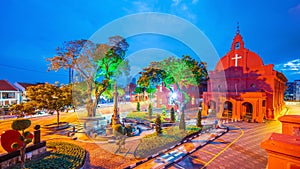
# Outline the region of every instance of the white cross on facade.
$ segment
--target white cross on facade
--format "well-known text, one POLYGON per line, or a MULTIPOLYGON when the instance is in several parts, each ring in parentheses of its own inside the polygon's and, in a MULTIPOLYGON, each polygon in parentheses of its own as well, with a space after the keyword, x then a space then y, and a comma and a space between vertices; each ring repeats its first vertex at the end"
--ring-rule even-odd
POLYGON ((235 67, 239 66, 238 65, 238 59, 241 59, 243 57, 239 56, 237 55, 239 54, 235 54, 235 57, 231 59, 235 60, 235 67))

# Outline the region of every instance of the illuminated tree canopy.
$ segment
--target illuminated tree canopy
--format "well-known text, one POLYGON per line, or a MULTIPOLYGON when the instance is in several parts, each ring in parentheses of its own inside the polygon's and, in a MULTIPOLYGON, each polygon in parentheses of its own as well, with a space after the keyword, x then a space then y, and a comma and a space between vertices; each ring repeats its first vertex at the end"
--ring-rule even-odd
POLYGON ((180 121, 180 128, 185 130, 184 113, 185 106, 190 100, 190 98, 184 89, 190 85, 198 86, 201 81, 207 80, 208 74, 206 68, 206 63, 197 61, 189 56, 184 56, 181 58, 169 57, 159 62, 151 62, 147 68, 144 68, 142 74, 138 80, 138 85, 146 87, 160 85, 163 83, 164 86, 170 90, 171 90, 170 86, 175 84, 178 90, 182 93, 184 98, 180 103, 177 100, 176 104, 180 107, 182 114, 180 121))
MULTIPOLYGON (((88 112, 88 116, 93 117, 96 115, 96 106, 100 97, 112 84, 118 76, 123 75, 129 75, 129 66, 127 61, 124 61, 125 53, 129 45, 126 40, 119 36, 114 36, 109 38, 109 42, 106 44, 96 44, 88 40, 79 40, 66 42, 62 47, 57 48, 57 55, 52 58, 46 59, 50 62, 49 69, 57 71, 62 68, 70 68, 76 71, 75 80, 77 84, 83 82, 87 84, 85 85, 80 84, 78 90, 86 89, 83 91, 75 92, 77 98, 81 93, 84 98, 84 103, 86 106, 88 112)), ((83 99, 76 98, 77 101, 73 102, 83 101, 83 99)))

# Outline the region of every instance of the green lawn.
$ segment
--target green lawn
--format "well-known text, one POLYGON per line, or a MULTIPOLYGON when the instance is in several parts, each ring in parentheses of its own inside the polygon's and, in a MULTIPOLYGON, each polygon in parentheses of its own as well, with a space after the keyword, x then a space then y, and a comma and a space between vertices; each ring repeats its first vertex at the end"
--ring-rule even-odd
POLYGON ((170 147, 180 142, 184 137, 200 130, 201 129, 195 126, 187 126, 186 131, 180 130, 178 126, 174 126, 163 130, 163 134, 158 136, 156 133, 151 134, 147 135, 143 138, 142 139, 136 151, 135 152, 135 157, 140 158, 144 158, 153 154, 157 153, 162 150, 170 147))

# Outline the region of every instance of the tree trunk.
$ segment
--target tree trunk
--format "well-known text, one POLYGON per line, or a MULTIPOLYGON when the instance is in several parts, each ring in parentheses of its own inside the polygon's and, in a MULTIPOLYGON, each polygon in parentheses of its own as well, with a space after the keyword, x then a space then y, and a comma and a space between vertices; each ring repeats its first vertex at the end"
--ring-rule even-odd
POLYGON ((59 118, 60 114, 59 110, 55 110, 57 111, 57 125, 59 126, 60 119, 59 118))
POLYGON ((97 107, 96 103, 97 105, 97 100, 96 99, 94 100, 90 99, 88 103, 86 104, 86 108, 88 112, 88 117, 95 117, 96 115, 96 105, 97 107))
POLYGON ((92 83, 87 83, 88 87, 88 96, 86 104, 86 108, 88 113, 88 117, 95 117, 96 113, 97 95, 95 98, 96 99, 93 99, 91 98, 93 89, 93 87, 92 83))
POLYGON ((95 83, 90 85, 89 86, 88 88, 89 92, 88 90, 89 95, 87 99, 86 108, 88 112, 88 117, 95 117, 96 115, 96 110, 98 102, 99 96, 101 96, 101 95, 107 88, 109 84, 110 83, 104 84, 104 85, 103 89, 99 90, 101 91, 95 90, 94 96, 95 94, 95 98, 93 99, 91 98, 93 89, 93 87, 97 88, 97 84, 95 83))
POLYGON ((20 150, 21 162, 21 169, 24 169, 25 167, 25 151, 26 149, 24 141, 23 140, 22 146, 20 150))
POLYGON ((185 117, 184 108, 185 110, 185 104, 181 104, 180 107, 181 115, 179 125, 179 129, 184 130, 186 130, 185 117))

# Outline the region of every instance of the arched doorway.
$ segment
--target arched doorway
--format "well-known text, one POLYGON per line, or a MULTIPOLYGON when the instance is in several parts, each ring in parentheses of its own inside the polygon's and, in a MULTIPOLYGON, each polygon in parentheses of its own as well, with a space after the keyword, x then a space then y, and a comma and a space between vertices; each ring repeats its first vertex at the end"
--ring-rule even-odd
POLYGON ((212 100, 210 100, 208 106, 209 109, 215 110, 216 108, 216 102, 212 100))
POLYGON ((249 123, 252 119, 253 111, 253 107, 251 103, 247 102, 244 102, 242 105, 241 119, 244 119, 248 121, 249 123))
POLYGON ((215 115, 216 111, 216 102, 212 100, 210 100, 208 104, 208 115, 215 115))
POLYGON ((224 102, 223 108, 224 107, 222 115, 222 117, 227 118, 232 118, 232 116, 233 104, 229 101, 225 101, 227 102, 224 102))

